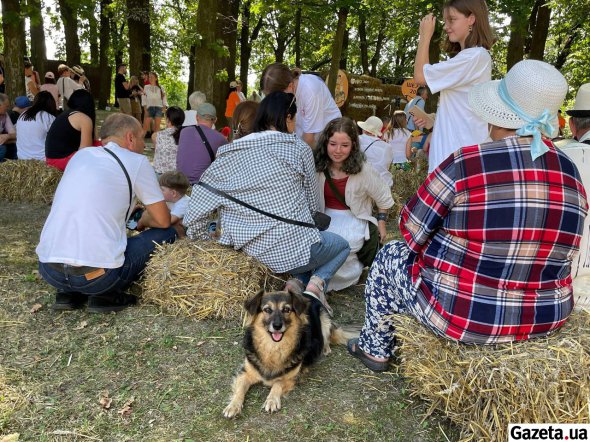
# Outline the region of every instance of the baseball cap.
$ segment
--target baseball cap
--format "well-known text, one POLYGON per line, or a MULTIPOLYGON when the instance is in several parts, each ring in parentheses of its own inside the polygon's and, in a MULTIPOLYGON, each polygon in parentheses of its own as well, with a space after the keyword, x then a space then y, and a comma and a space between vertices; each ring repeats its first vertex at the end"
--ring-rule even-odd
POLYGON ((208 103, 203 103, 197 107, 196 112, 197 110, 197 115, 201 117, 210 116, 216 118, 216 110, 214 106, 212 104, 208 103))
POLYGON ((32 102, 30 101, 28 97, 24 96, 18 96, 15 100, 15 106, 21 108, 26 108, 32 106, 32 102))
POLYGON ((46 78, 55 79, 55 76, 53 72, 49 71, 47 72, 46 72, 44 77, 46 78))

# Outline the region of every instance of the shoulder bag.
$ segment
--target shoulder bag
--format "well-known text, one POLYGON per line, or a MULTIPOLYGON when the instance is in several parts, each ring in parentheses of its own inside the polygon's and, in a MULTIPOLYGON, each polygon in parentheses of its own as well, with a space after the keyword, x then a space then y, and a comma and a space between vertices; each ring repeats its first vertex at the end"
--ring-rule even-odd
POLYGON ((215 159, 215 155, 208 140, 207 139, 202 129, 199 125, 195 125, 194 127, 195 127, 201 139, 207 150, 211 160, 211 164, 215 159))

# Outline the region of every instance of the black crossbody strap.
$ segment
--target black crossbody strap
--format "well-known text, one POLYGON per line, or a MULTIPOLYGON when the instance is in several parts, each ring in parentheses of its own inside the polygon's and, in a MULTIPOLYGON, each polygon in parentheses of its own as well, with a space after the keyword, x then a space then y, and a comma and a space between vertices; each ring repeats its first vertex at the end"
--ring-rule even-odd
POLYGON ((212 163, 214 161, 215 157, 215 155, 202 129, 199 125, 195 125, 195 127, 200 136, 202 141, 206 148, 209 154, 212 163))
POLYGON ((378 141, 380 140, 376 140, 372 142, 366 147, 368 148, 365 148, 364 152, 366 152, 372 145, 378 141))
POLYGON ((129 217, 130 209, 131 211, 132 199, 132 186, 131 182, 130 177, 125 167, 122 162, 116 154, 109 149, 105 147, 104 146, 104 150, 114 157, 117 162, 118 162, 124 173, 127 180, 128 185, 129 189, 129 207, 126 214, 125 218, 125 222, 127 222, 129 217))
POLYGON ((346 204, 344 196, 338 190, 333 182, 331 177, 327 169, 324 169, 324 174, 329 185, 333 193, 336 198, 341 203, 350 210, 350 207, 346 204))
POLYGON ((203 182, 198 182, 197 184, 214 193, 252 210, 277 220, 287 223, 300 226, 312 228, 316 228, 316 225, 314 224, 294 220, 282 217, 262 210, 255 207, 232 196, 223 191, 219 190, 208 184, 203 182))

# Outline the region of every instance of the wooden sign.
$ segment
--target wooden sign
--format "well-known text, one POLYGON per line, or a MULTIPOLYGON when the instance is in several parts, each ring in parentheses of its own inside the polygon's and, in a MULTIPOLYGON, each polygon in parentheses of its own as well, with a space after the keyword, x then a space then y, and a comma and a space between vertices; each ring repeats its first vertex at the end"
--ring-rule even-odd
MULTIPOLYGON (((334 98, 337 105, 340 109, 343 106, 348 98, 349 88, 348 79, 345 71, 339 69, 338 73, 336 85, 335 90, 335 94, 334 98)), ((325 83, 328 84, 329 82, 329 75, 325 78, 325 83)))
POLYGON ((401 87, 402 93, 406 98, 408 102, 409 101, 414 98, 417 94, 417 90, 420 85, 412 79, 405 80, 401 87))
POLYGON ((370 116, 375 115, 381 118, 392 115, 395 110, 402 109, 406 102, 401 92, 401 88, 399 85, 383 84, 381 80, 364 75, 356 75, 348 74, 348 98, 341 110, 343 114, 357 121, 364 120, 370 116))

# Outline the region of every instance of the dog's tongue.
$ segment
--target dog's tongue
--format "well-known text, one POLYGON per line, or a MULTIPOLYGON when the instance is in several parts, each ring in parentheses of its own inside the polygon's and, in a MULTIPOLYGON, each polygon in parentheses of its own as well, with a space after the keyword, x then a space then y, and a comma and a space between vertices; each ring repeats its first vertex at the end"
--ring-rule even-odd
POLYGON ((275 332, 271 334, 273 341, 278 342, 282 339, 283 333, 279 332, 275 332))

